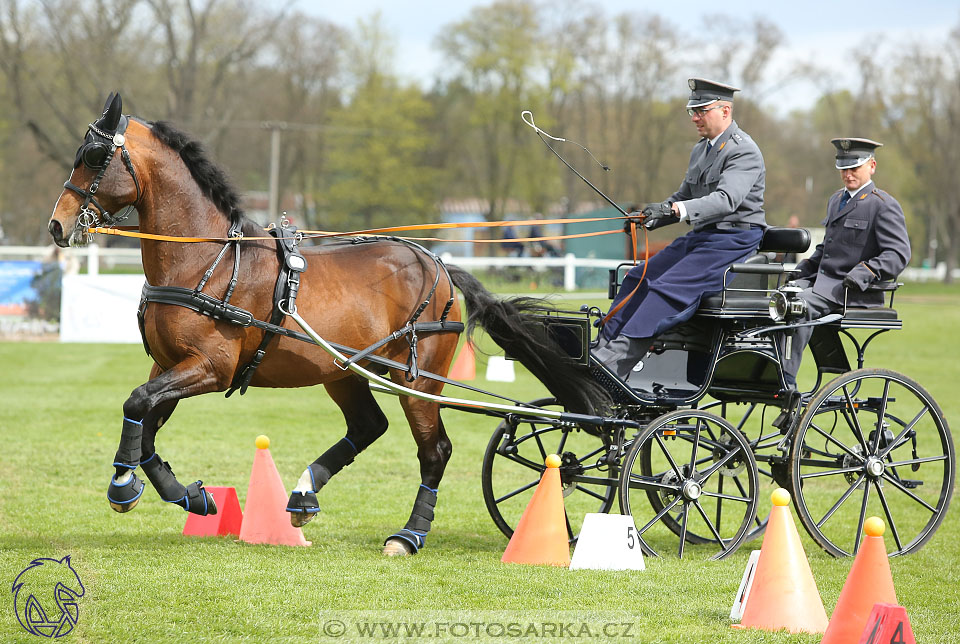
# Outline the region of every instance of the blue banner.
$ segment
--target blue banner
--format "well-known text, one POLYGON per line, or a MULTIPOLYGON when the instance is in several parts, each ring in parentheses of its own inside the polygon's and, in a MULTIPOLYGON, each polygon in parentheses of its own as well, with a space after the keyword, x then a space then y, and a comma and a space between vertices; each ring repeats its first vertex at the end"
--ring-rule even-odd
POLYGON ((37 295, 32 283, 34 277, 41 273, 43 262, 30 260, 6 261, 0 261, 0 315, 26 315, 27 310, 26 303, 31 300, 36 299, 37 295))

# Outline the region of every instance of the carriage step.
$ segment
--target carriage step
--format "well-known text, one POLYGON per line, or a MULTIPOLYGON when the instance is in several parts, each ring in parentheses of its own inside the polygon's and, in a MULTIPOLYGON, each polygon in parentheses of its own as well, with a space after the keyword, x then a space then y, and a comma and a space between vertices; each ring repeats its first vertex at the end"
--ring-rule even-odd
POLYGON ((923 485, 923 481, 921 480, 904 479, 900 479, 900 483, 907 489, 915 489, 918 487, 923 485))

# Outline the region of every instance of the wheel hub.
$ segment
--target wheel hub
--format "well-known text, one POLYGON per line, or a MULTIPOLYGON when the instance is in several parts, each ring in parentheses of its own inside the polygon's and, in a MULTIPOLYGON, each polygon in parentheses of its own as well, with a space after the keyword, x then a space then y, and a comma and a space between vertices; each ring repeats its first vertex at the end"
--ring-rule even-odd
POLYGON ((702 487, 698 482, 691 479, 689 479, 683 483, 681 491, 685 499, 689 501, 693 501, 699 498, 702 493, 702 487))
POLYGON ((867 474, 874 478, 879 478, 883 473, 885 468, 882 460, 876 457, 869 457, 866 462, 866 470, 867 474))

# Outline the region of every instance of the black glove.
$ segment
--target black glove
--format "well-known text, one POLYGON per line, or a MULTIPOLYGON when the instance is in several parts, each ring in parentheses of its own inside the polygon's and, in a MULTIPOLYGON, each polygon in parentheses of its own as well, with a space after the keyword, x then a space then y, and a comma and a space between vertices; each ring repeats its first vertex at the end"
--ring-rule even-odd
POLYGON ((637 226, 642 225, 643 221, 642 212, 632 212, 628 215, 628 219, 625 221, 623 229, 624 233, 631 234, 631 228, 637 226))
POLYGON ((673 212, 671 204, 666 202, 649 204, 641 211, 645 217, 643 225, 648 230, 653 230, 663 226, 679 222, 679 216, 673 212))
POLYGON ((851 290, 862 291, 861 286, 851 274, 847 274, 843 279, 842 283, 845 288, 851 290))

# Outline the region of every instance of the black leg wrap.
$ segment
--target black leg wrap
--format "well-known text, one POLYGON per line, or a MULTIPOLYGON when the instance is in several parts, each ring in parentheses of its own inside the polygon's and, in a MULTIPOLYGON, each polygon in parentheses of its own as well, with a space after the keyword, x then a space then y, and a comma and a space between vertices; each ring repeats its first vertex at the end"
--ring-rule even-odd
POLYGON ((144 483, 132 471, 129 480, 123 484, 116 483, 116 477, 112 477, 108 489, 107 496, 111 506, 115 511, 123 513, 132 509, 137 503, 144 490, 144 483))
POLYGON ((437 491, 421 485, 418 492, 410 518, 402 530, 388 537, 384 544, 392 539, 400 539, 412 545, 414 555, 424 546, 426 537, 432 524, 437 497, 437 491))
POLYGON ((348 438, 344 437, 320 456, 310 467, 314 477, 315 486, 313 491, 318 491, 330 478, 342 469, 353 462, 359 450, 348 438))
POLYGON ((189 512, 203 516, 217 514, 217 508, 211 495, 204 490, 200 481, 185 487, 177 481, 170 465, 162 460, 155 452, 150 458, 140 464, 144 472, 162 499, 167 502, 176 504, 189 512))
POLYGON ((118 469, 118 475, 122 473, 122 467, 131 470, 136 468, 140 461, 142 452, 141 447, 143 428, 142 422, 129 419, 124 416, 120 442, 114 460, 114 464, 118 469))

